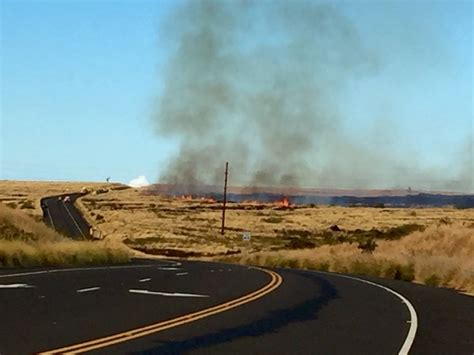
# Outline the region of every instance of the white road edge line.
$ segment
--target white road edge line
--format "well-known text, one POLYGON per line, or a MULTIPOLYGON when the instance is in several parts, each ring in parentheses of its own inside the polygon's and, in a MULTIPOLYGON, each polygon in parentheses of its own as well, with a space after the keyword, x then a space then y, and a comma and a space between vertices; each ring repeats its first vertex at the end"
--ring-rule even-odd
POLYGON ((86 288, 77 290, 76 292, 79 293, 94 291, 98 290, 101 288, 99 287, 89 287, 91 288, 86 288))
POLYGON ((50 222, 53 229, 56 229, 53 221, 51 215, 48 204, 47 203, 46 201, 45 203, 46 209, 49 219, 50 222))
POLYGON ((152 267, 156 267, 156 265, 151 264, 149 265, 131 265, 117 266, 97 267, 79 268, 57 269, 29 272, 18 273, 8 274, 0 274, 0 278, 17 277, 35 275, 53 273, 67 272, 78 271, 92 271, 99 270, 120 269, 139 268, 152 267))
MULTIPOLYGON (((408 309, 410 314, 410 321, 407 321, 410 325, 409 331, 404 343, 399 351, 398 355, 408 355, 415 338, 418 326, 418 318, 415 309, 408 299, 399 293, 393 290, 388 287, 370 281, 355 277, 333 273, 331 273, 320 271, 309 271, 313 272, 350 279, 358 281, 378 287, 384 289, 384 290, 393 294, 403 301, 401 302, 404 303, 408 309)), ((303 271, 308 271, 307 269, 303 271)))
POLYGON ((6 289, 23 288, 32 288, 35 287, 27 284, 0 284, 0 289, 6 289))
POLYGON ((65 202, 63 200, 63 204, 66 210, 73 221, 76 227, 79 231, 83 238, 84 239, 86 239, 82 231, 77 222, 72 215, 65 202))
POLYGON ((184 293, 171 293, 155 291, 146 290, 138 289, 129 289, 130 294, 131 293, 143 294, 152 295, 156 295, 168 297, 209 297, 209 295, 194 294, 184 293))

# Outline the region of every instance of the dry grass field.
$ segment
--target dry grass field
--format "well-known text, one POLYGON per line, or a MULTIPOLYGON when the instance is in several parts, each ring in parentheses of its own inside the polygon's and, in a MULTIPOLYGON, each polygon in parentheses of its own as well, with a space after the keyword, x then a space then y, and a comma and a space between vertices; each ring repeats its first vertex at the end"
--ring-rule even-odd
POLYGON ((243 264, 300 268, 335 272, 352 273, 397 279, 422 283, 434 286, 452 287, 474 295, 474 223, 454 222, 452 223, 440 223, 431 225, 423 231, 416 231, 398 240, 377 240, 377 249, 372 253, 362 253, 357 244, 344 243, 333 245, 324 245, 317 248, 311 249, 270 252, 247 253, 227 260, 243 264))
POLYGON ((436 208, 390 208, 311 206, 284 206, 278 203, 263 204, 255 202, 228 205, 225 236, 220 236, 221 214, 221 205, 213 201, 183 197, 175 199, 143 194, 139 189, 121 190, 98 196, 85 196, 82 201, 85 210, 108 238, 121 241, 138 250, 161 255, 199 257, 248 264, 293 267, 364 274, 414 281, 432 285, 453 287, 468 292, 474 293, 474 209, 436 208), (251 232, 251 241, 242 241, 243 232, 251 232))
POLYGON ((255 252, 259 251, 285 249, 296 239, 312 241, 317 245, 338 243, 370 234, 403 233, 440 223, 474 223, 474 209, 434 208, 413 209, 313 206, 291 206, 286 208, 278 204, 253 202, 236 204, 230 203, 226 213, 226 236, 220 236, 221 216, 221 204, 209 200, 181 198, 168 198, 143 194, 139 189, 128 189, 95 196, 88 195, 81 199, 81 203, 89 216, 108 238, 159 248, 185 248, 196 251, 224 251, 241 249, 255 252), (251 243, 243 242, 242 235, 247 231, 251 233, 251 243), (333 225, 337 225, 343 232, 334 232, 329 229, 333 225))
MULTIPOLYGON (((213 200, 185 197, 170 198, 145 194, 143 189, 117 187, 105 193, 87 195, 79 199, 77 204, 89 221, 101 231, 107 242, 118 243, 122 242, 133 249, 152 255, 224 260, 239 263, 294 267, 374 275, 424 283, 437 286, 447 286, 474 293, 474 209, 438 208, 387 208, 319 206, 309 205, 287 206, 280 203, 229 203, 226 215, 226 231, 224 236, 220 235, 221 217, 221 205, 213 200), (251 232, 251 241, 243 241, 243 232, 251 232)), ((34 191, 17 187, 14 196, 0 182, 0 198, 7 196, 33 200, 36 204, 40 197, 84 187, 82 184, 47 187, 44 194, 37 184, 34 191)), ((102 189, 104 184, 98 184, 94 189, 102 189)))
POLYGON ((116 186, 116 184, 111 184, 83 182, 59 182, 37 181, 18 181, 0 180, 0 201, 9 207, 21 209, 33 216, 40 217, 42 214, 40 203, 41 198, 48 196, 64 194, 70 192, 79 192, 84 188, 91 190, 91 191, 112 186, 116 186))
POLYGON ((57 265, 105 264, 126 262, 130 258, 128 250, 121 244, 110 242, 73 241, 65 238, 41 222, 37 221, 23 211, 17 210, 0 203, 0 267, 7 267, 57 265))

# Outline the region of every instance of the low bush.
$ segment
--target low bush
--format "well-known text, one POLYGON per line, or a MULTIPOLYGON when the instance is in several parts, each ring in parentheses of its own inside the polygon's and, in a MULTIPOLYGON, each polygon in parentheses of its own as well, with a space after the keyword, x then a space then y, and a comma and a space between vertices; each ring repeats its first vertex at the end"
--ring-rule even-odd
POLYGON ((8 208, 16 209, 18 206, 16 202, 10 202, 5 204, 7 205, 6 206, 10 207, 8 208))
POLYGON ((413 264, 408 264, 404 265, 395 263, 391 263, 384 271, 383 276, 393 279, 411 282, 415 279, 415 269, 413 264))
POLYGON ((441 279, 439 276, 435 274, 431 274, 430 276, 424 279, 424 284, 431 286, 438 287, 439 287, 441 283, 441 279))
POLYGON ((273 216, 266 218, 262 218, 262 221, 266 223, 273 223, 278 224, 276 223, 281 223, 285 220, 281 217, 277 216, 273 216))
POLYGON ((315 243, 309 240, 302 238, 290 238, 289 242, 287 243, 286 247, 290 249, 304 249, 313 248, 317 245, 315 243))
POLYGON ((358 249, 361 249, 362 253, 365 253, 372 254, 375 250, 378 245, 373 238, 370 238, 362 242, 359 242, 358 249))
POLYGON ((20 204, 20 209, 35 209, 34 203, 30 200, 27 200, 23 201, 21 205, 20 204))

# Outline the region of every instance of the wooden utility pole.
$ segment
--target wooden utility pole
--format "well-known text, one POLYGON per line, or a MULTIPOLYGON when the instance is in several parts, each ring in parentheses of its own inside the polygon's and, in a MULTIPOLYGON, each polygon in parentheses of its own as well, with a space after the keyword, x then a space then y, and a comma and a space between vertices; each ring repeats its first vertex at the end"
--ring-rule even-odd
POLYGON ((221 235, 224 235, 225 225, 225 219, 226 203, 227 195, 226 197, 227 191, 228 171, 228 162, 226 162, 225 172, 224 189, 223 201, 222 218, 221 235))

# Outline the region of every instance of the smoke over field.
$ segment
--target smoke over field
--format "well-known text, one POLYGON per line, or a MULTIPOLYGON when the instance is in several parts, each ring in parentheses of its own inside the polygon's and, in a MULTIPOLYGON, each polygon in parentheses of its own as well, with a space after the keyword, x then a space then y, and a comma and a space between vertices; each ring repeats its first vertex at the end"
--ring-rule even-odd
MULTIPOLYGON (((231 184, 247 186, 308 186, 358 188, 409 186, 424 188, 444 188, 452 186, 442 181, 452 178, 458 181, 454 185, 457 190, 472 190, 472 158, 458 173, 444 167, 420 167, 415 154, 408 156, 394 144, 385 145, 388 128, 367 134, 362 141, 350 129, 352 117, 340 113, 345 100, 342 93, 354 82, 368 79, 384 67, 384 62, 375 50, 368 48, 353 24, 336 8, 322 3, 297 1, 223 1, 196 0, 184 3, 172 13, 161 33, 170 53, 162 78, 164 86, 153 117, 157 133, 161 136, 178 139, 180 145, 178 155, 172 157, 160 177, 160 182, 190 186, 221 183, 225 161, 231 162, 231 184)), ((463 156, 472 156, 472 144, 469 151, 463 156)))

